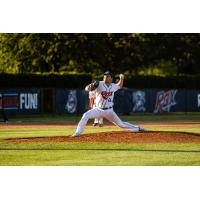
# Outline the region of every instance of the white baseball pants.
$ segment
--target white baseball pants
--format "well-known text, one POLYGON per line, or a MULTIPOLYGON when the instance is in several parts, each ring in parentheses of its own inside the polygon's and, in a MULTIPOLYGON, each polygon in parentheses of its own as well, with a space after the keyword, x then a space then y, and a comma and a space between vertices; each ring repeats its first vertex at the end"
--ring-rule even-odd
POLYGON ((94 121, 94 123, 103 124, 103 118, 95 118, 94 121))
MULTIPOLYGON (((94 123, 101 124, 103 124, 103 118, 102 117, 100 118, 96 118, 94 119, 94 123)), ((96 108, 95 103, 93 106, 93 109, 96 108)))
POLYGON ((121 121, 121 120, 113 110, 114 109, 111 109, 103 110, 99 108, 95 108, 91 110, 90 110, 83 114, 83 115, 79 123, 78 124, 76 131, 76 135, 81 135, 83 133, 85 125, 86 125, 89 119, 94 118, 100 118, 102 117, 107 119, 107 120, 120 127, 128 130, 129 131, 139 131, 139 126, 137 125, 129 124, 131 123, 121 121))

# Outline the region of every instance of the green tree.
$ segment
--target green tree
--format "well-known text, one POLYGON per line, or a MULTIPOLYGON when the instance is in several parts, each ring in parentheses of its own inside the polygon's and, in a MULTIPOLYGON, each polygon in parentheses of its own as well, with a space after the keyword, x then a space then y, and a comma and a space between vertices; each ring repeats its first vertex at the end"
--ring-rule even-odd
POLYGON ((97 74, 102 74, 103 71, 109 69, 116 73, 125 72, 131 75, 138 74, 142 74, 146 75, 150 74, 163 75, 186 74, 200 74, 200 58, 199 54, 200 50, 200 34, 141 34, 130 33, 124 34, 104 33, 98 34, 76 33, 72 34, 56 33, 44 33, 46 34, 37 33, 23 34, 17 33, 10 34, 2 33, 0 35, 0 72, 26 73, 27 72, 60 72, 64 71, 79 72, 87 72, 97 74))

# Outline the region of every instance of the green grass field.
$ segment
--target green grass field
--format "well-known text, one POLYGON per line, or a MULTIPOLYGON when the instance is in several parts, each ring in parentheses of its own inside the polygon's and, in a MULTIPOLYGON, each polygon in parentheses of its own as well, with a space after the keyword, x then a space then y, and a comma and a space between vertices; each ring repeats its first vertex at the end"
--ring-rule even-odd
MULTIPOLYGON (((137 113, 130 116, 121 116, 119 115, 122 120, 131 121, 141 121, 139 122, 146 121, 171 121, 190 121, 194 120, 196 121, 200 121, 200 113, 196 112, 197 113, 179 113, 153 114, 149 113, 141 114, 137 113)), ((81 116, 73 115, 38 115, 19 115, 21 116, 16 116, 12 117, 12 122, 17 122, 21 121, 26 122, 63 122, 67 123, 71 122, 75 124, 76 123, 79 121, 81 116)))
MULTIPOLYGON (((200 166, 200 143, 153 143, 149 144, 133 143, 81 143, 53 142, 13 143, 5 142, 4 139, 19 138, 38 137, 61 136, 71 135, 76 129, 75 123, 80 119, 80 116, 74 116, 70 117, 62 116, 41 116, 25 117, 16 117, 8 124, 9 128, 4 125, 0 124, 0 165, 3 166, 81 166, 161 166, 200 166), (55 127, 42 127, 34 126, 35 122, 56 123, 55 127), (28 128, 21 126, 17 127, 18 124, 27 124, 32 122, 33 126, 32 128, 28 128), (71 124, 72 121, 74 126, 67 126, 67 124, 71 124), (66 122, 66 127, 62 124, 66 122)), ((139 123, 144 123, 144 126, 152 130, 161 130, 184 131, 200 133, 200 125, 197 124, 200 122, 200 114, 189 114, 185 115, 177 114, 172 115, 141 115, 122 117, 124 120, 139 123), (183 126, 170 126, 170 122, 183 122, 183 126), (150 126, 148 123, 149 121, 162 123, 158 125, 156 123, 150 126), (188 125, 189 122, 196 122, 195 126, 188 125)), ((121 130, 120 128, 114 127, 94 128, 89 126, 85 128, 85 133, 91 133, 121 130)))

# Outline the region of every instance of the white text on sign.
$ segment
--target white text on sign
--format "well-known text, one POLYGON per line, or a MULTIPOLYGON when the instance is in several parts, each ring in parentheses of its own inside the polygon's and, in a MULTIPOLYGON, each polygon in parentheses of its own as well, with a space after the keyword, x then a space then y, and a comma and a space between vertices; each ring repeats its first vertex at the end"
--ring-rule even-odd
POLYGON ((20 96, 20 109, 28 109, 26 110, 33 109, 38 109, 38 94, 36 93, 21 93, 20 96))

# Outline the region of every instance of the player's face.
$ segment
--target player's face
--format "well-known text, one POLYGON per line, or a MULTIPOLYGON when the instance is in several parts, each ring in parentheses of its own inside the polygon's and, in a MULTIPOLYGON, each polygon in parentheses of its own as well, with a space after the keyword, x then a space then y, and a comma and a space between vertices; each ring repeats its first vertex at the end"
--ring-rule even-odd
POLYGON ((104 83, 108 84, 112 83, 112 77, 109 75, 104 75, 103 79, 104 83))

